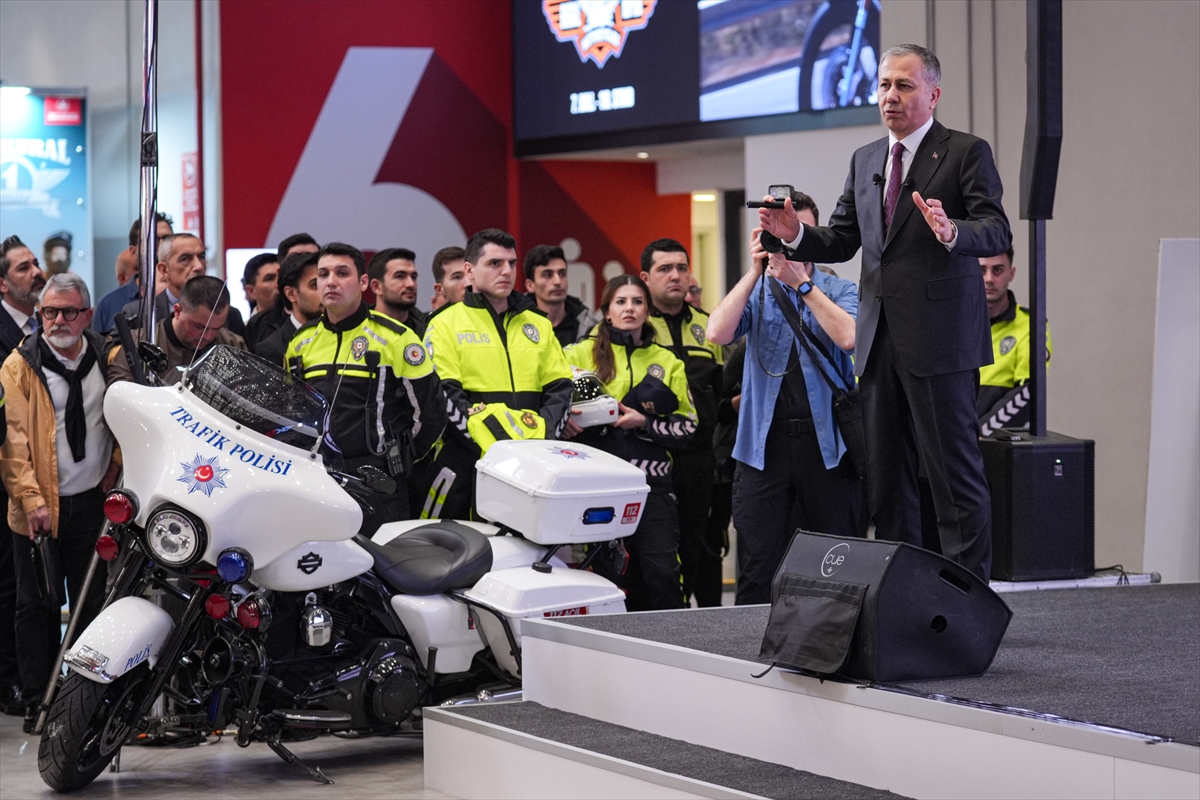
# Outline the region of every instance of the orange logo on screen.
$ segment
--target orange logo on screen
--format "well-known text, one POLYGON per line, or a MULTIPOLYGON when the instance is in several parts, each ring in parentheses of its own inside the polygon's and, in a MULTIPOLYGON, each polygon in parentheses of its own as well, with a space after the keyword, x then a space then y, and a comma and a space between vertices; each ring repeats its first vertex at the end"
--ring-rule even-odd
POLYGON ((646 27, 658 0, 542 0, 543 14, 559 42, 573 41, 582 62, 591 59, 602 69, 608 58, 620 56, 629 32, 646 27))

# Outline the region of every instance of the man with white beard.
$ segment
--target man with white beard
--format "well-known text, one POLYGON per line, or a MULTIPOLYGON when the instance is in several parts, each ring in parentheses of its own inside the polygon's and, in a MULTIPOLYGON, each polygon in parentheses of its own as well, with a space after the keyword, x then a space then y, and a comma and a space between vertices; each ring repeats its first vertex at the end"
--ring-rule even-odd
POLYGON ((103 498, 115 483, 119 468, 113 438, 102 417, 106 367, 102 356, 103 338, 89 329, 93 314, 87 285, 74 273, 51 275, 40 295, 42 326, 26 337, 0 367, 8 424, 7 437, 0 451, 0 473, 8 493, 8 522, 13 532, 17 583, 16 634, 22 697, 26 700, 25 731, 31 733, 60 639, 60 611, 64 580, 73 613, 81 611, 78 632, 82 632, 101 607, 105 582, 103 570, 94 577, 87 598, 79 596, 103 520, 103 498), (35 548, 52 566, 47 572, 62 577, 44 593, 34 566, 35 548))

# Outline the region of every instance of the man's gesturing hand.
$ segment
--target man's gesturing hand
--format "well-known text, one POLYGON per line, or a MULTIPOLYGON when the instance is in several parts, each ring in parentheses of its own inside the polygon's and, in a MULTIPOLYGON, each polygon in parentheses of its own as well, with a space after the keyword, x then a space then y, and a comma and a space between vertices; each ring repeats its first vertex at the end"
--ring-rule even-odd
POLYGON ((936 199, 923 200, 919 193, 914 190, 913 195, 914 203, 923 215, 927 223, 941 242, 948 243, 953 240, 955 233, 955 227, 946 214, 941 201, 936 199))
MULTIPOLYGON (((793 241, 799 236, 801 229, 801 224, 793 207, 792 200, 789 198, 784 201, 784 209, 759 208, 760 227, 773 234, 785 243, 793 241)), ((769 196, 764 196, 763 200, 769 202, 775 199, 769 196)))

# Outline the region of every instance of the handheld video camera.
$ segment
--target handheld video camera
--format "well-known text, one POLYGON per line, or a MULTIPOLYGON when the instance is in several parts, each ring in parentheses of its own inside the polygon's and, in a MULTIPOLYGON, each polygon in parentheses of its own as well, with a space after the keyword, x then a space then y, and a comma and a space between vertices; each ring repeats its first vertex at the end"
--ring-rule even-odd
MULTIPOLYGON (((753 209, 762 208, 780 209, 785 208, 785 201, 793 196, 794 188, 790 185, 771 185, 768 190, 768 194, 772 199, 768 201, 747 201, 746 206, 753 209)), ((782 253, 785 249, 783 243, 779 238, 765 230, 760 233, 760 241, 764 249, 770 253, 782 253)))

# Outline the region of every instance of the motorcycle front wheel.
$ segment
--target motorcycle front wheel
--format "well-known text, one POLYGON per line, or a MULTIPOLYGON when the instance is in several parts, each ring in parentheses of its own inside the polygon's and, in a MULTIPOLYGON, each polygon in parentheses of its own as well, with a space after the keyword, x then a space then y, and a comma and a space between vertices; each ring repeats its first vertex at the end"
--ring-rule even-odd
POLYGON ((148 668, 143 665, 108 684, 100 683, 73 672, 67 675, 49 712, 39 745, 38 764, 41 777, 53 789, 60 792, 74 791, 91 783, 109 763, 126 740, 132 728, 126 721, 133 706, 141 703, 150 675, 148 668))

